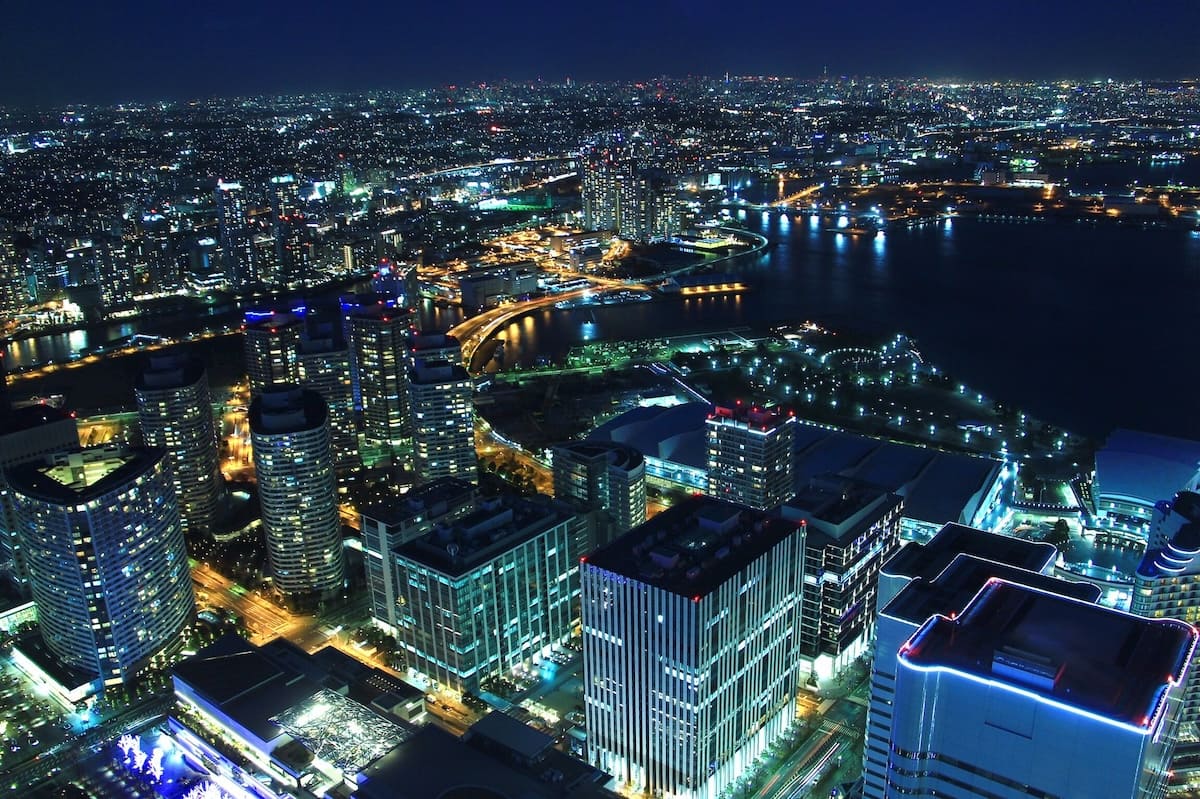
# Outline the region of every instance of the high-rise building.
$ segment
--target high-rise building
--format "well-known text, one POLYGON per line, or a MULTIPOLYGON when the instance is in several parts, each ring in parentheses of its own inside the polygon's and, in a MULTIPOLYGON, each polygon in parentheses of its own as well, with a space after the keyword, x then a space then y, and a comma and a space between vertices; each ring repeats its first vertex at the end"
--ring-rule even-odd
POLYGON ((605 544, 646 521, 646 506, 645 460, 641 453, 631 447, 607 442, 581 441, 557 445, 553 450, 553 481, 555 498, 582 510, 599 512, 603 515, 596 526, 596 539, 586 551, 605 544))
POLYGON ((326 403, 317 392, 285 385, 270 387, 253 400, 249 412, 253 454, 269 563, 275 587, 290 603, 301 605, 340 595, 344 579, 344 560, 326 403))
POLYGON ((6 399, 3 406, 7 412, 0 424, 0 538, 0 567, 11 582, 25 592, 28 586, 14 499, 7 482, 7 472, 20 464, 42 458, 48 454, 77 448, 79 444, 76 422, 71 414, 49 406, 37 405, 9 410, 6 399))
POLYGON ((956 616, 932 615, 898 650, 885 796, 1104 797, 1108 799, 1158 799, 1164 796, 1176 735, 1176 719, 1183 683, 1194 654, 1197 632, 1182 621, 1145 618, 993 577, 956 616))
MULTIPOLYGON (((1172 500, 1159 502, 1152 511, 1147 549, 1135 572, 1130 611, 1149 618, 1172 618, 1200 626, 1200 540, 1200 495, 1187 490, 1176 494, 1172 500)), ((1190 740, 1200 740, 1200 682, 1193 671, 1189 676, 1180 715, 1181 733, 1190 740)))
POLYGON ((761 510, 777 507, 793 495, 793 446, 795 417, 782 415, 778 410, 739 406, 733 408, 715 407, 706 420, 706 436, 708 471, 707 494, 715 498, 761 510))
POLYGON ((135 382, 135 395, 144 444, 167 451, 184 533, 191 535, 210 535, 218 516, 222 491, 217 433, 207 375, 203 363, 197 359, 178 356, 151 356, 147 367, 135 382))
POLYGON ((796 523, 704 497, 694 496, 586 557, 581 566, 584 679, 588 761, 648 795, 709 799, 719 796, 793 722, 802 670, 798 629, 803 577, 804 528, 796 523))
POLYGON ((442 478, 415 488, 404 495, 368 505, 359 514, 368 589, 370 593, 372 614, 376 624, 394 636, 398 628, 397 615, 403 609, 398 607, 394 552, 400 546, 425 535, 439 525, 448 525, 477 509, 477 489, 473 484, 456 478, 442 478))
POLYGON ((1062 581, 1051 576, 1058 552, 1051 545, 1003 536, 952 523, 946 525, 926 543, 908 543, 885 563, 880 573, 875 648, 871 674, 871 690, 864 751, 864 798, 879 799, 886 795, 898 654, 904 643, 934 614, 952 617, 958 615, 991 577, 995 577, 1047 590, 1084 601, 1097 601, 1101 591, 1092 585, 1062 581))
POLYGON ((362 304, 347 309, 350 342, 359 379, 365 436, 368 440, 394 447, 411 439, 412 431, 408 403, 408 378, 407 337, 412 325, 411 315, 406 311, 389 305, 381 300, 375 305, 362 304))
POLYGON ((782 517, 806 525, 804 568, 805 580, 800 626, 801 654, 811 666, 811 674, 818 680, 829 679, 847 668, 854 660, 867 652, 874 636, 879 570, 900 548, 901 497, 870 485, 838 477, 815 479, 781 507, 782 517))
POLYGON ((582 191, 584 227, 590 230, 612 230, 622 239, 641 242, 660 239, 678 232, 680 216, 671 193, 670 179, 662 170, 647 168, 643 160, 612 150, 591 152, 582 163, 582 191))
POLYGON ((455 337, 442 332, 430 332, 424 333, 412 331, 407 338, 409 364, 410 368, 434 362, 443 361, 453 364, 463 364, 461 345, 455 337))
POLYGON ((441 477, 457 477, 475 483, 478 479, 474 434, 473 382, 462 366, 442 361, 433 361, 409 370, 409 401, 412 420, 414 463, 418 477, 424 481, 441 477))
POLYGON ((477 690, 483 677, 505 672, 538 658, 569 638, 578 588, 572 576, 577 564, 570 547, 574 517, 561 506, 508 495, 481 501, 477 510, 397 548, 394 555, 398 640, 414 668, 439 684, 457 690, 477 690))
POLYGON ((225 277, 232 286, 241 289, 260 280, 254 257, 253 239, 250 228, 245 190, 240 183, 219 181, 214 193, 217 210, 220 245, 225 259, 225 277))
POLYGON ((248 312, 243 330, 244 340, 244 358, 252 399, 269 387, 278 384, 296 384, 300 382, 299 352, 303 329, 303 321, 293 313, 248 312))
POLYGON ((180 634, 194 615, 194 599, 185 544, 166 454, 160 450, 111 445, 57 453, 10 469, 8 475, 15 501, 41 633, 47 647, 65 665, 92 676, 101 685, 119 684, 135 675, 159 653, 182 644, 180 634))
POLYGON ((328 406, 330 434, 335 468, 339 475, 344 475, 360 466, 357 429, 355 421, 351 373, 351 352, 345 341, 332 336, 315 338, 311 337, 299 342, 298 369, 301 385, 320 394, 328 406))

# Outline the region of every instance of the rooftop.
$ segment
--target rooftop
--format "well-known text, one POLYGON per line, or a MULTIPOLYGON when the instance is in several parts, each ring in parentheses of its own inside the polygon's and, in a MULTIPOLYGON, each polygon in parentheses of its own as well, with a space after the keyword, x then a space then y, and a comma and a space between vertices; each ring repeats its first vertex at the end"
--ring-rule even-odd
POLYGON ((418 562, 449 576, 459 576, 572 518, 572 514, 563 506, 551 501, 537 501, 511 494, 503 494, 497 497, 481 500, 476 511, 448 524, 440 524, 430 533, 402 545, 395 550, 398 556, 418 562))
POLYGON ((994 684, 1007 685, 1052 702, 1144 730, 1154 729, 1170 688, 1181 681, 1192 655, 1197 634, 1188 624, 1172 620, 1148 619, 998 579, 992 578, 958 617, 934 616, 921 627, 900 650, 900 661, 916 668, 946 668, 994 684))
POLYGON ((819 532, 836 543, 854 537, 868 528, 902 502, 901 498, 875 486, 844 478, 830 476, 823 479, 813 479, 780 507, 780 511, 785 518, 797 521, 803 519, 808 525, 809 536, 819 532))
POLYGON ((556 458, 559 452, 569 453, 578 459, 587 461, 602 459, 611 467, 626 470, 634 469, 644 464, 644 457, 640 452, 631 447, 611 442, 593 441, 586 441, 569 442, 555 446, 554 450, 556 458))
POLYGON ((797 533, 797 523, 707 497, 694 496, 678 504, 587 556, 586 566, 619 574, 679 595, 695 598, 705 596, 788 536, 797 533))
MULTIPOLYGON (((485 730, 476 729, 504 720, 491 718, 502 714, 492 712, 478 723, 461 740, 432 725, 421 728, 412 738, 377 761, 363 773, 364 779, 353 795, 355 799, 531 799, 609 799, 616 796, 602 786, 610 780, 607 775, 578 760, 552 748, 534 760, 511 756, 515 753, 511 747, 494 748, 495 739, 485 730)), ((513 734, 512 728, 504 725, 505 733, 513 734)))
POLYGON ((364 517, 388 524, 398 524, 420 515, 434 517, 442 515, 450 506, 464 504, 474 499, 477 490, 471 483, 454 477, 442 477, 415 488, 402 496, 371 503, 364 507, 361 512, 364 517))
POLYGON ((344 771, 355 774, 409 738, 411 732, 387 720, 367 707, 331 690, 321 689, 317 693, 272 717, 271 722, 279 726, 314 755, 344 771))
POLYGON ((263 435, 276 435, 301 432, 319 427, 326 419, 329 410, 325 400, 315 391, 284 385, 276 385, 264 391, 252 401, 249 411, 250 426, 253 433, 263 435))
POLYGON ((706 421, 719 425, 729 424, 745 428, 755 427, 765 431, 779 426, 794 420, 794 414, 790 416, 784 414, 775 408, 762 408, 755 406, 747 406, 739 404, 731 408, 719 406, 714 406, 706 421))
POLYGON ((918 626, 934 615, 954 616, 960 614, 992 577, 1091 603, 1097 602, 1103 593, 1099 587, 1090 583, 1068 581, 1025 569, 984 559, 968 554, 958 554, 942 572, 930 579, 916 579, 903 588, 895 598, 880 610, 880 614, 904 620, 918 626))
POLYGON ((960 554, 974 555, 980 559, 1039 573, 1055 561, 1058 553, 1054 546, 1043 542, 1033 542, 996 534, 954 523, 947 523, 927 544, 912 542, 906 545, 882 567, 882 574, 932 581, 960 554))
POLYGON ((0 436, 35 429, 44 425, 67 421, 74 422, 73 416, 68 412, 49 405, 35 404, 27 406, 11 408, 0 423, 0 436))
POLYGON ((1179 492, 1171 502, 1158 502, 1156 507, 1167 514, 1167 518, 1178 516, 1183 519, 1163 547, 1147 548, 1136 570, 1139 576, 1149 579, 1200 575, 1200 496, 1192 492, 1179 492))
POLYGON ((109 444, 101 446, 56 453, 12 467, 8 472, 9 484, 19 493, 52 503, 68 505, 92 501, 106 494, 124 489, 133 479, 154 467, 166 455, 162 450, 109 444))
POLYGON ((175 355, 156 356, 152 355, 149 359, 148 367, 138 376, 135 386, 138 391, 175 389, 194 385, 203 378, 205 371, 203 362, 198 359, 175 355))
POLYGON ((1122 429, 1113 432, 1096 455, 1096 481, 1100 496, 1109 495, 1141 500, 1148 505, 1173 495, 1181 489, 1194 487, 1189 483, 1200 469, 1200 442, 1122 429))

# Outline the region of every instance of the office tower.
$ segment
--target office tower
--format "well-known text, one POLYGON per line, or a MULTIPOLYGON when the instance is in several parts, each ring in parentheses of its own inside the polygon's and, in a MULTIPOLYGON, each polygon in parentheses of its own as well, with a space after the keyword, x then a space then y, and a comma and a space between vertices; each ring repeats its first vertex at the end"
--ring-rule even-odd
MULTIPOLYGON (((371 281, 372 290, 395 302, 400 308, 415 308, 420 304, 419 284, 416 264, 392 261, 388 256, 379 260, 376 271, 371 281)), ((384 249, 391 249, 388 244, 384 244, 384 249)))
POLYGON ((358 449, 358 437, 354 414, 351 372, 351 353, 346 341, 330 335, 317 338, 309 338, 299 342, 298 371, 301 385, 320 394, 328 406, 331 443, 335 469, 340 475, 354 470, 361 465, 358 449))
POLYGON ((388 305, 381 300, 376 304, 353 305, 347 308, 350 341, 359 378, 365 438, 394 448, 412 438, 412 431, 408 408, 408 400, 406 343, 412 320, 408 312, 388 305))
POLYGON ((194 614, 194 599, 181 523, 166 454, 160 450, 113 445, 60 452, 11 468, 8 473, 41 630, 46 646, 63 664, 94 676, 101 685, 119 684, 135 675, 158 653, 181 644, 180 634, 194 614))
POLYGON ((225 260, 224 276, 232 286, 239 289, 257 282, 259 277, 254 258, 252 233, 250 228, 245 190, 240 183, 219 181, 214 193, 216 203, 220 246, 225 260))
MULTIPOLYGON (((1147 549, 1135 572, 1130 611, 1144 617, 1177 619, 1193 625, 1200 624, 1200 552, 1200 495, 1189 491, 1181 491, 1169 502, 1159 502, 1152 511, 1147 549)), ((1179 718, 1182 734, 1192 741, 1200 738, 1200 686, 1193 670, 1189 677, 1179 718)))
POLYGON ((268 559, 275 586, 290 603, 302 605, 339 595, 343 587, 344 563, 326 403, 317 392, 280 384, 262 392, 250 405, 250 429, 268 559))
POLYGON ((586 557, 581 566, 583 650, 588 761, 642 792, 694 799, 714 799, 775 741, 795 717, 795 699, 802 675, 798 633, 805 533, 802 525, 708 498, 694 496, 586 557))
POLYGON ((167 454, 184 532, 189 535, 210 535, 217 519, 223 487, 220 472, 218 437, 207 376, 203 363, 197 359, 168 355, 150 357, 148 368, 143 371, 135 383, 135 395, 143 440, 146 445, 164 450, 167 454))
POLYGON ((903 644, 934 614, 953 616, 959 615, 990 578, 996 577, 1086 601, 1097 602, 1101 592, 1093 585, 1058 580, 1052 576, 1058 551, 1049 544, 1026 541, 952 523, 944 525, 927 543, 908 543, 883 565, 879 579, 875 648, 871 676, 871 690, 864 751, 864 796, 868 799, 882 799, 886 790, 898 654, 903 644))
POLYGON ((309 277, 313 260, 312 251, 311 233, 308 222, 301 216, 291 216, 277 220, 274 227, 275 243, 276 271, 274 280, 278 285, 294 289, 304 284, 309 277))
POLYGON ((404 495, 368 505, 360 511, 360 526, 368 589, 370 593, 372 614, 375 624, 394 636, 398 628, 397 613, 401 610, 398 606, 393 553, 398 547, 430 532, 435 526, 449 524, 475 510, 477 503, 477 489, 473 484, 456 478, 442 478, 413 489, 404 495))
POLYGON ((460 344, 455 337, 442 332, 433 332, 423 333, 411 331, 407 339, 409 363, 410 368, 438 361, 443 361, 458 365, 464 363, 460 344))
POLYGON ((53 453, 76 448, 80 445, 74 415, 49 406, 37 405, 11 409, 5 400, 3 406, 7 413, 0 423, 0 537, 0 566, 9 580, 24 591, 28 588, 23 554, 13 496, 7 482, 7 472, 18 465, 53 453))
POLYGON ((732 408, 716 407, 706 420, 706 436, 708 471, 707 494, 715 498, 762 510, 776 507, 793 495, 793 446, 795 417, 782 415, 778 410, 739 406, 732 408))
POLYGON ((414 463, 418 478, 428 480, 449 476, 477 482, 478 478, 474 435, 473 382, 462 366, 442 361, 433 361, 409 370, 409 401, 412 420, 414 463))
POLYGON ((810 665, 812 677, 823 681, 835 676, 868 651, 874 635, 879 569, 899 550, 902 498, 865 483, 832 476, 813 480, 779 509, 783 518, 806 525, 804 568, 805 582, 800 624, 801 654, 810 665))
POLYGON ((247 312, 243 329, 244 341, 244 358, 252 399, 270 386, 280 384, 296 384, 300 382, 299 354, 303 328, 303 321, 293 313, 247 312))
POLYGON ((640 452, 630 447, 614 443, 583 441, 557 445, 553 450, 553 481, 555 498, 583 510, 603 513, 596 526, 596 538, 584 552, 605 544, 644 522, 646 518, 645 460, 640 452))
POLYGON ((933 615, 899 648, 885 797, 944 796, 1162 798, 1176 735, 1176 717, 1183 682, 1194 653, 1197 633, 1190 625, 1174 620, 1148 619, 993 577, 956 617, 933 615))
POLYGON ((577 587, 571 576, 577 563, 569 550, 574 517, 559 506, 508 495, 481 501, 477 510, 452 523, 440 525, 428 534, 398 547, 394 553, 398 640, 413 667, 443 687, 476 691, 482 679, 530 662, 569 638, 577 587))

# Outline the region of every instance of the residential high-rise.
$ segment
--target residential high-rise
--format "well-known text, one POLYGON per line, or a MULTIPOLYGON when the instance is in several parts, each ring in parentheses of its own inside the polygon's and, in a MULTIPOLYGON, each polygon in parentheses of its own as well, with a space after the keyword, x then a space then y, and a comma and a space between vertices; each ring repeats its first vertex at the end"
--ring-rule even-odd
POLYGON ((254 257, 253 237, 250 228, 245 190, 240 183, 219 181, 214 193, 217 208, 219 240, 225 259, 225 277, 229 284, 238 289, 251 285, 259 280, 259 276, 254 257))
POLYGON ((875 643, 864 753, 864 798, 881 799, 886 795, 898 654, 905 642, 932 616, 939 614, 950 617, 958 616, 989 579, 996 577, 1090 602, 1098 601, 1101 591, 1091 584, 1068 582, 1051 577, 1058 552, 1051 545, 998 535, 952 523, 946 525, 927 543, 908 543, 885 563, 880 573, 875 643))
POLYGON ((9 580, 23 591, 27 590, 26 571, 13 496, 8 486, 7 471, 20 464, 39 459, 49 454, 77 448, 79 444, 76 422, 72 414, 46 405, 38 405, 10 409, 5 401, 6 416, 0 423, 0 527, 0 568, 9 580))
POLYGON ((410 368, 434 362, 443 361, 462 366, 463 358, 460 344, 455 337, 442 332, 421 332, 411 331, 407 339, 409 364, 410 368))
MULTIPOLYGON (((1181 491, 1172 500, 1159 502, 1152 511, 1147 549, 1135 572, 1130 611, 1136 614, 1152 618, 1173 618, 1195 625, 1200 624, 1200 541, 1200 495, 1190 491, 1181 491)), ((1182 733, 1190 740, 1200 740, 1200 682, 1193 671, 1189 677, 1179 718, 1182 733)))
POLYGON ((570 547, 575 518, 561 506, 508 495, 480 501, 478 509, 454 522, 439 525, 422 537, 395 549, 396 637, 413 667, 443 687, 475 691, 484 677, 505 672, 539 657, 569 639, 577 586, 572 576, 577 564, 570 547))
POLYGON ((646 521, 646 497, 645 460, 641 453, 631 447, 607 442, 579 441, 559 445, 553 448, 553 481, 555 498, 583 510, 601 512, 603 517, 596 526, 596 539, 586 551, 605 544, 646 521))
POLYGON ((390 306, 382 302, 374 305, 358 305, 347 310, 350 342, 359 379, 365 438, 392 447, 405 443, 413 437, 408 404, 408 377, 407 338, 413 320, 407 311, 390 306))
POLYGON ((586 557, 581 565, 584 678, 588 761, 642 792, 686 799, 713 799, 742 774, 794 720, 802 670, 798 629, 803 577, 804 528, 796 523, 707 498, 692 497, 586 557))
POLYGON ((621 238, 633 241, 644 242, 663 238, 679 231, 679 218, 671 193, 670 181, 665 172, 647 167, 644 160, 616 150, 601 150, 590 153, 584 158, 582 168, 582 192, 584 227, 590 230, 611 230, 621 238))
POLYGON ((243 330, 244 340, 244 359, 252 399, 269 387, 278 384, 296 384, 300 382, 299 352, 303 329, 303 321, 293 313, 248 312, 243 330))
POLYGON ((1176 717, 1183 683, 1194 654, 1197 632, 1182 621, 1145 618, 993 577, 956 616, 932 615, 898 650, 885 796, 1102 797, 1109 799, 1158 799, 1164 795, 1176 734, 1176 717))
POLYGON ((707 494, 715 498, 761 510, 777 507, 793 495, 793 446, 795 418, 773 409, 739 406, 733 408, 715 407, 706 420, 706 436, 708 471, 707 494))
POLYGON ((137 378, 134 390, 144 444, 167 451, 184 533, 194 535, 209 535, 217 519, 222 491, 217 433, 207 375, 203 364, 199 359, 170 356, 150 356, 148 368, 137 378))
POLYGON ((317 392, 280 384, 262 392, 251 404, 249 415, 254 460, 269 564, 276 589, 292 604, 302 605, 340 595, 344 580, 344 560, 326 404, 317 392))
POLYGON ((368 588, 371 598, 372 615, 377 625, 394 636, 398 627, 397 614, 401 609, 397 604, 397 588, 393 555, 397 548, 428 533, 438 525, 447 525, 477 509, 477 489, 473 484, 456 478, 442 478, 415 488, 402 496, 371 504, 363 508, 360 514, 360 526, 368 588))
POLYGON ((782 517, 806 525, 804 568, 805 580, 800 628, 801 652, 816 679, 825 680, 837 675, 868 650, 874 636, 879 570, 900 548, 901 497, 860 482, 832 476, 813 480, 780 508, 782 517))
POLYGON ((48 649, 66 665, 95 677, 100 686, 118 684, 137 674, 157 654, 182 644, 180 634, 194 614, 194 600, 183 533, 166 454, 160 450, 111 445, 57 453, 14 467, 7 472, 14 498, 42 635, 48 649))
POLYGON ((474 432, 473 382, 462 366, 444 361, 433 361, 409 370, 409 398, 412 421, 414 462, 418 477, 424 481, 441 477, 457 477, 475 483, 478 479, 474 432))
POLYGON ((340 476, 356 469, 360 464, 357 429, 355 421, 351 373, 351 352, 345 341, 331 336, 305 338, 299 343, 298 370, 301 385, 320 394, 328 407, 331 442, 335 468, 340 476))

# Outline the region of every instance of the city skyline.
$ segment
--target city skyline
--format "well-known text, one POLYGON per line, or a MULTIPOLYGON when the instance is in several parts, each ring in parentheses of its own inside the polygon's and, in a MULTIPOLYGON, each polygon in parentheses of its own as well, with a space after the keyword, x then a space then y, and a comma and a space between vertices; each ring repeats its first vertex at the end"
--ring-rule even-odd
POLYGON ((946 0, 909 9, 874 0, 856 5, 853 15, 836 5, 795 7, 763 3, 730 10, 712 0, 644 5, 622 0, 600 11, 536 1, 516 12, 478 1, 396 8, 362 1, 339 7, 339 18, 313 0, 301 0, 282 8, 250 8, 227 2, 169 9, 137 0, 124 4, 121 13, 83 3, 67 3, 70 24, 63 25, 63 6, 22 3, 6 10, 6 24, 0 34, 0 66, 10 78, 0 90, 0 105, 43 105, 335 91, 369 91, 512 81, 622 81, 656 76, 733 75, 924 77, 928 79, 1183 79, 1195 74, 1188 33, 1200 27, 1200 7, 1178 0, 1157 4, 1149 18, 1114 2, 1011 3, 989 16, 970 12, 946 0))

